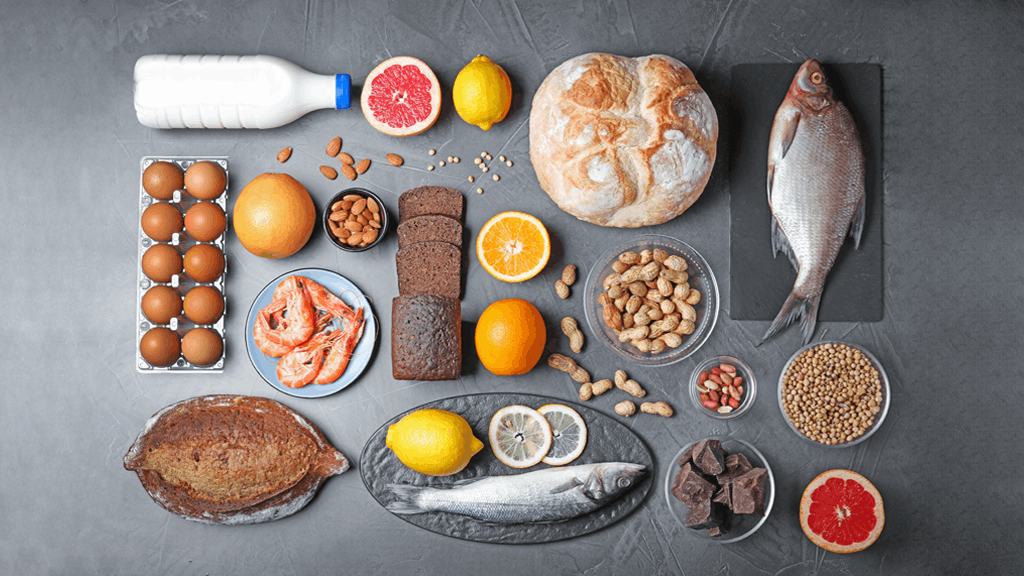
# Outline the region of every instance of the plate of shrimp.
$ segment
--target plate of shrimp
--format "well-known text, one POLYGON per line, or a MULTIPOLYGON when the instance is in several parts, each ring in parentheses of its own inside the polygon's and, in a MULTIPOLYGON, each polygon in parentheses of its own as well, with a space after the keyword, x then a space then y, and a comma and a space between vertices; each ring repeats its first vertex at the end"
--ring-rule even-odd
POLYGON ((372 355, 377 333, 377 324, 368 299, 351 281, 337 273, 325 269, 307 268, 286 273, 270 282, 253 301, 246 322, 246 345, 249 357, 257 372, 273 387, 292 396, 308 398, 323 397, 340 391, 356 380, 366 368, 372 355))

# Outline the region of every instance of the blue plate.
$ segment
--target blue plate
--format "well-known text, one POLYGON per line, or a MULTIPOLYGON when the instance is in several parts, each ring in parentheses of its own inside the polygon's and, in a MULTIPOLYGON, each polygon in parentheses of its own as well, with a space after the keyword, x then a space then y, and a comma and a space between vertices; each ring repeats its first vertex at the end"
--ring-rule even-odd
POLYGON ((269 384, 278 390, 292 396, 306 398, 316 398, 328 396, 345 388, 357 379, 366 368, 371 358, 377 334, 377 323, 368 299, 362 291, 346 278, 329 270, 314 268, 306 268, 292 271, 282 275, 270 282, 258 295, 250 308, 246 322, 246 346, 250 360, 257 371, 269 384), (257 312, 271 303, 274 291, 282 281, 293 275, 306 277, 320 284, 355 309, 361 307, 365 309, 364 314, 365 324, 363 336, 355 348, 350 362, 345 371, 339 379, 332 383, 320 385, 311 383, 301 388, 290 388, 280 382, 276 374, 278 359, 267 356, 256 346, 253 333, 257 312))

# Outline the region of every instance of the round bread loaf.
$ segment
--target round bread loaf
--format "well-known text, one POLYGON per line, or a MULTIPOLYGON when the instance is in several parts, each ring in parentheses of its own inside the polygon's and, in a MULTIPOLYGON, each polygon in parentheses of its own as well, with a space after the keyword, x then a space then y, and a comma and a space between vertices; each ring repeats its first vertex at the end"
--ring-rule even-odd
POLYGON ((530 117, 530 157, 541 186, 561 209, 585 221, 600 225, 631 228, 663 223, 681 214, 697 200, 708 181, 715 160, 718 131, 717 115, 708 97, 697 83, 691 71, 677 59, 662 55, 629 58, 599 53, 585 54, 562 63, 549 74, 535 94, 530 117))
POLYGON ((297 512, 309 502, 325 480, 348 469, 349 463, 345 456, 329 444, 319 429, 301 415, 276 401, 257 397, 229 395, 212 395, 192 398, 166 407, 150 419, 124 458, 124 467, 137 473, 144 488, 157 503, 169 511, 186 519, 203 523, 246 524, 275 520, 297 512))

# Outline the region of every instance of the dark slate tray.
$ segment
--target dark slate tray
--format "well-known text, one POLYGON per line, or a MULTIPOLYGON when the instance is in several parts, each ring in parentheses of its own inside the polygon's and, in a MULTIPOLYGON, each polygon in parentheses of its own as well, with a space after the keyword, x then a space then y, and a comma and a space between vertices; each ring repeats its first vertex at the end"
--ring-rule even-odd
MULTIPOLYGON (((731 219, 730 238, 730 317, 736 320, 773 321, 791 289, 797 274, 783 253, 773 260, 770 236, 770 213, 766 195, 767 153, 773 119, 801 63, 795 64, 746 64, 733 66, 729 118, 731 219)), ((851 240, 845 243, 826 281, 818 316, 818 321, 877 322, 882 318, 882 93, 882 67, 872 64, 823 64, 837 99, 850 109, 859 130, 865 156, 866 219, 859 250, 854 250, 851 240)))
POLYGON ((360 470, 363 481, 371 495, 384 507, 394 500, 386 486, 391 483, 406 483, 416 485, 449 485, 459 480, 481 476, 512 475, 548 468, 545 464, 519 470, 506 466, 495 457, 488 444, 487 433, 492 415, 503 407, 516 404, 537 408, 550 403, 560 403, 571 407, 579 413, 587 425, 588 441, 583 454, 569 465, 616 461, 640 464, 647 467, 648 476, 621 498, 589 514, 559 523, 506 525, 489 524, 469 517, 441 512, 396 516, 416 526, 442 535, 479 542, 509 544, 527 544, 564 540, 599 530, 625 517, 641 504, 647 495, 657 474, 653 456, 641 439, 625 426, 607 415, 574 403, 542 396, 523 394, 496 393, 460 396, 431 402, 409 410, 388 421, 369 438, 360 457, 360 470), (407 414, 423 408, 444 409, 461 415, 468 421, 476 437, 484 442, 484 448, 473 457, 466 469, 452 476, 432 477, 415 472, 403 465, 385 445, 387 429, 407 414))

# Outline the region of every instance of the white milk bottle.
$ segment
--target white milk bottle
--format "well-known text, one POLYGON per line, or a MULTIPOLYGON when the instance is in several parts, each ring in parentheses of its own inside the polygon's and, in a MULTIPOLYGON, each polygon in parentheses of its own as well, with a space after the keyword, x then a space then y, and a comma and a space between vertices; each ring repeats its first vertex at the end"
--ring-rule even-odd
POLYGON ((349 109, 351 80, 348 74, 326 75, 315 74, 285 60, 271 56, 160 55, 145 55, 136 62, 135 75, 134 103, 138 118, 143 125, 154 128, 274 128, 293 121, 316 109, 349 109))

